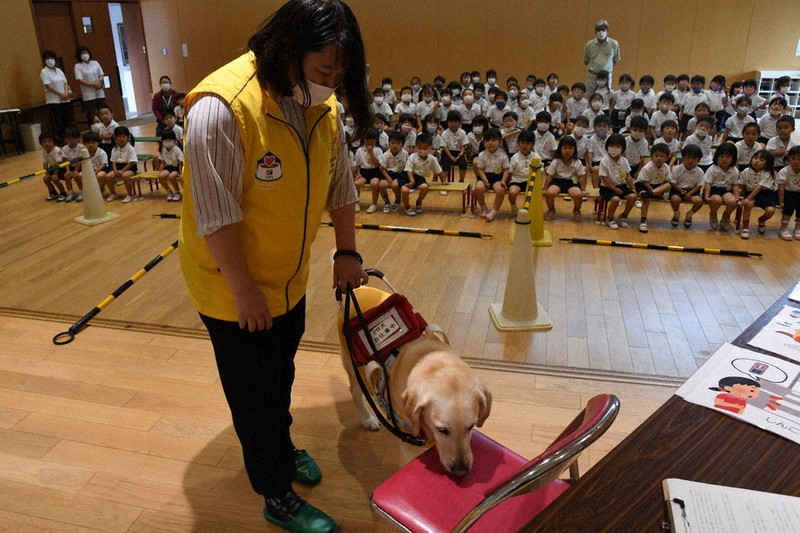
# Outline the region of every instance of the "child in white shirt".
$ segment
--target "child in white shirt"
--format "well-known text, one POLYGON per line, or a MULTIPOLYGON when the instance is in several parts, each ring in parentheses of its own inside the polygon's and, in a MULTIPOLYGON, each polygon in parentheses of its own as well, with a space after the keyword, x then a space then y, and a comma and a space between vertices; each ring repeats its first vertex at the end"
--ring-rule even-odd
POLYGON ((645 75, 640 78, 639 84, 640 88, 636 93, 635 97, 643 100, 647 114, 651 114, 654 112, 658 98, 652 88, 654 84, 654 78, 649 75, 645 75))
POLYGON ((401 195, 404 210, 408 216, 415 216, 423 213, 422 203, 429 190, 428 180, 432 180, 438 176, 442 182, 446 179, 437 159, 431 153, 431 137, 426 133, 421 133, 417 136, 415 152, 409 156, 404 169, 406 175, 397 180, 401 195), (414 210, 410 206, 409 195, 412 189, 417 189, 419 193, 414 210))
POLYGON ((589 135, 594 134, 594 124, 596 119, 601 116, 608 116, 602 111, 603 101, 603 97, 599 93, 595 93, 590 96, 589 107, 581 114, 589 120, 588 131, 589 135))
POLYGON ((657 132, 661 132, 661 126, 666 120, 678 121, 677 115, 672 111, 672 107, 674 104, 674 96, 669 93, 664 93, 659 97, 657 109, 651 115, 649 122, 651 139, 657 136, 657 132))
POLYGON ((560 141, 553 160, 547 168, 545 182, 543 186, 545 201, 548 208, 544 216, 545 221, 553 220, 556 214, 555 205, 555 197, 560 194, 569 194, 573 202, 573 220, 581 223, 581 209, 583 196, 586 188, 586 170, 578 158, 577 145, 574 138, 565 135, 560 141))
MULTIPOLYGON (((82 162, 76 162, 69 165, 66 169, 64 176, 66 187, 68 193, 64 201, 69 202, 73 201, 80 202, 83 200, 82 190, 83 186, 81 172, 82 162), (78 183, 79 190, 77 194, 74 193, 72 182, 74 180, 78 183)), ((80 135, 77 129, 73 127, 70 127, 65 130, 65 135, 66 145, 61 149, 66 161, 74 161, 82 157, 81 153, 84 147, 80 142, 80 135)))
POLYGON ((586 152, 589 144, 588 129, 588 119, 583 116, 578 116, 573 123, 573 127, 570 136, 574 138, 576 142, 576 149, 577 155, 582 164, 586 165, 586 152))
POLYGON ((680 203, 686 200, 691 201, 692 207, 685 215, 684 226, 687 228, 691 227, 693 215, 697 213, 703 205, 704 172, 697 166, 702 156, 702 151, 698 146, 690 145, 683 149, 682 163, 672 167, 670 181, 672 188, 670 195, 670 203, 673 209, 672 226, 677 227, 680 221, 680 203))
POLYGON ((517 126, 517 112, 509 111, 504 114, 501 131, 503 138, 506 153, 511 157, 519 150, 517 140, 521 130, 517 126))
POLYGON ((594 189, 600 187, 599 167, 600 161, 607 155, 606 148, 606 144, 610 127, 610 119, 605 115, 601 115, 596 118, 595 123, 595 133, 589 139, 586 154, 586 166, 591 178, 594 189))
POLYGON ((518 111, 517 109, 518 118, 517 125, 523 130, 532 126, 535 121, 535 113, 533 108, 530 104, 530 100, 528 94, 520 94, 518 98, 518 111))
POLYGON ((577 117, 581 116, 588 107, 589 103, 584 97, 586 90, 585 84, 578 82, 572 85, 571 90, 572 94, 570 98, 566 101, 566 105, 570 121, 574 121, 577 117))
POLYGON ((394 191, 395 197, 395 201, 392 205, 388 203, 388 195, 384 196, 385 204, 382 212, 397 211, 401 203, 401 193, 397 182, 403 175, 408 158, 408 154, 403 148, 405 139, 401 133, 394 131, 389 134, 389 149, 383 153, 381 160, 381 172, 390 188, 394 191))
POLYGON ((533 92, 529 94, 530 105, 533 109, 534 113, 538 114, 539 112, 544 111, 548 103, 548 96, 545 95, 545 82, 541 79, 536 79, 534 82, 534 88, 533 92))
POLYGON ((385 94, 382 87, 378 87, 373 90, 373 101, 370 105, 370 110, 373 115, 380 113, 387 117, 392 115, 392 110, 389 104, 385 100, 385 94))
POLYGON ((763 213, 758 219, 757 229, 759 234, 766 234, 766 221, 774 216, 777 203, 777 198, 775 181, 774 158, 768 150, 761 150, 752 156, 749 167, 739 175, 739 195, 742 208, 743 206, 740 237, 744 239, 749 239, 749 221, 752 208, 757 206, 763 209, 763 213))
MULTIPOLYGON (((440 165, 445 173, 449 173, 453 166, 458 166, 459 170, 459 181, 462 182, 465 180, 467 164, 466 153, 469 143, 466 132, 461 128, 462 119, 459 111, 450 111, 446 118, 447 128, 441 133, 442 143, 442 147, 440 159, 440 165)), ((447 191, 441 191, 446 195, 447 191)))
POLYGON ((167 201, 181 201, 182 198, 179 187, 179 182, 181 175, 183 163, 183 154, 181 149, 178 145, 178 140, 175 132, 168 128, 162 130, 160 147, 158 154, 158 158, 161 162, 161 168, 158 176, 159 182, 164 187, 167 192, 167 201))
POLYGON ((779 170, 785 166, 784 157, 791 147, 797 145, 795 141, 792 137, 795 127, 795 122, 793 117, 785 115, 778 119, 776 125, 777 135, 769 139, 765 148, 770 151, 774 157, 774 167, 779 170))
MULTIPOLYGON (((715 230, 726 231, 731 230, 730 217, 739 202, 739 194, 737 185, 739 178, 739 172, 735 165, 736 149, 732 143, 724 142, 716 150, 713 157, 713 165, 706 170, 704 178, 704 199, 710 206, 710 227, 715 230), (725 207, 721 220, 718 221, 717 212, 724 203, 725 207)), ((701 127, 702 123, 700 123, 697 130, 701 127)))
POLYGON ((476 101, 472 89, 466 89, 462 94, 462 103, 459 109, 462 121, 461 128, 467 133, 471 132, 473 118, 482 114, 482 110, 480 106, 476 101))
POLYGON ((66 168, 58 166, 66 160, 61 148, 56 145, 56 136, 50 133, 42 133, 39 137, 39 143, 42 147, 41 154, 41 160, 43 168, 46 172, 43 177, 43 181, 49 192, 45 200, 52 201, 63 202, 67 195, 66 191, 60 179, 65 173, 66 168))
POLYGON ((475 197, 481 212, 481 217, 491 222, 497 214, 502 205, 509 177, 509 159, 506 153, 501 149, 502 135, 499 129, 491 128, 484 134, 484 150, 477 156, 475 168, 476 172, 475 197), (492 210, 488 209, 485 200, 485 193, 488 187, 495 191, 495 202, 492 210))
POLYGON ((518 141, 519 151, 510 159, 509 168, 509 179, 508 186, 509 202, 511 206, 512 215, 516 216, 518 212, 517 202, 517 198, 520 193, 527 190, 528 182, 531 170, 531 161, 535 158, 541 158, 533 150, 535 137, 532 130, 523 130, 519 135, 518 141))
POLYGON ((122 179, 127 193, 122 203, 126 203, 139 200, 139 196, 134 196, 132 178, 138 171, 137 163, 138 159, 134 148, 129 142, 131 135, 127 127, 121 126, 114 129, 114 139, 116 144, 112 150, 110 160, 111 170, 107 173, 105 183, 111 191, 111 195, 105 200, 110 201, 116 200, 117 197, 114 183, 116 179, 122 179))
POLYGON ((114 131, 119 125, 113 118, 113 114, 111 108, 106 105, 100 107, 98 111, 99 122, 92 123, 91 130, 97 134, 101 138, 100 146, 106 153, 109 158, 114 145, 114 131))
POLYGON ((710 134, 713 127, 713 120, 709 115, 700 119, 693 134, 686 138, 683 144, 685 146, 694 144, 701 148, 703 155, 698 165, 705 171, 711 166, 713 160, 711 152, 711 147, 713 142, 713 138, 710 134))
POLYGON ((652 198, 662 198, 671 188, 671 173, 668 161, 670 154, 670 148, 665 144, 655 144, 651 151, 651 159, 638 173, 635 184, 635 190, 642 203, 639 231, 643 233, 648 233, 647 221, 649 208, 652 198))
POLYGON ((670 166, 674 166, 677 160, 677 156, 680 151, 681 145, 677 138, 678 125, 675 120, 667 120, 661 124, 661 136, 656 139, 653 144, 657 144, 662 143, 667 145, 670 149, 670 158, 669 162, 670 166))
POLYGON ((778 119, 786 113, 787 101, 781 97, 772 98, 768 108, 768 112, 761 116, 757 121, 761 131, 759 141, 762 142, 768 142, 769 139, 777 135, 777 131, 776 127, 778 119))
POLYGON ((355 160, 364 183, 369 183, 372 196, 372 201, 366 212, 368 214, 374 213, 377 209, 379 193, 388 205, 388 200, 387 189, 389 185, 381 171, 381 160, 383 152, 377 145, 378 132, 372 128, 366 132, 363 145, 356 151, 355 160))
POLYGON ((547 111, 541 111, 536 116, 536 125, 534 151, 540 155, 542 159, 543 165, 547 166, 553 158, 553 154, 557 146, 554 135, 549 131, 552 123, 551 116, 547 111))
POLYGON ((490 126, 485 116, 479 115, 474 118, 472 122, 472 131, 467 136, 469 144, 467 152, 469 159, 472 163, 474 169, 475 163, 474 159, 477 158, 478 154, 483 151, 483 147, 484 133, 487 132, 490 126))
POLYGON ((743 133, 743 139, 735 143, 737 150, 737 167, 740 172, 749 166, 751 159, 756 152, 765 148, 765 145, 757 141, 760 134, 759 126, 755 123, 751 122, 744 126, 743 133))
POLYGON ((416 119, 417 115, 417 107, 413 100, 413 94, 411 86, 405 86, 401 88, 400 100, 396 105, 394 111, 395 118, 403 114, 409 114, 416 119))
POLYGON ((622 74, 619 78, 619 89, 611 92, 609 107, 612 129, 617 132, 624 124, 628 111, 635 96, 635 92, 632 89, 634 82, 632 78, 629 74, 622 74))
POLYGON ((630 166, 623 154, 625 150, 626 140, 624 136, 617 134, 612 134, 606 142, 607 155, 600 161, 599 174, 602 184, 600 188, 600 194, 608 204, 607 225, 612 229, 624 228, 628 227, 627 217, 634 206, 636 195, 634 191, 634 184, 630 172, 630 166), (621 218, 615 220, 614 215, 623 198, 627 201, 621 218))
POLYGON ((783 168, 778 174, 776 181, 778 188, 779 203, 782 205, 782 213, 781 224, 779 232, 782 239, 787 240, 800 240, 800 224, 797 219, 800 214, 800 146, 795 146, 790 149, 785 157, 788 159, 788 165, 783 168), (795 223, 793 236, 788 227, 789 223, 793 214, 795 217, 795 223))
POLYGON ((404 149, 409 155, 414 152, 416 144, 416 133, 413 124, 417 120, 410 114, 404 113, 399 116, 398 123, 398 130, 404 137, 404 149))
POLYGON ((750 99, 745 97, 736 101, 735 105, 735 114, 727 118, 725 124, 725 133, 723 136, 723 142, 727 141, 735 143, 739 141, 743 138, 743 130, 744 126, 755 121, 749 114, 751 107, 750 99))

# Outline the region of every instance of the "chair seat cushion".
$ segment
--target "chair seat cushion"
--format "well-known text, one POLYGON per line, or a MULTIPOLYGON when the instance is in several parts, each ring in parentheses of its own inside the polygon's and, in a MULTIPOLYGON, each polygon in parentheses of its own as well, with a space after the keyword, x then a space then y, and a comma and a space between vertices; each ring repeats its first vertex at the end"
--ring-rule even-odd
MULTIPOLYGON (((474 459, 472 468, 468 475, 460 479, 450 476, 440 462, 436 449, 431 448, 412 461, 378 487, 372 495, 372 504, 414 533, 450 532, 471 509, 483 499, 486 490, 514 474, 529 461, 477 431, 473 431, 471 443, 474 459)), ((569 487, 568 483, 559 479, 536 491, 510 498, 484 515, 469 531, 480 532, 517 531, 527 523, 569 487)))

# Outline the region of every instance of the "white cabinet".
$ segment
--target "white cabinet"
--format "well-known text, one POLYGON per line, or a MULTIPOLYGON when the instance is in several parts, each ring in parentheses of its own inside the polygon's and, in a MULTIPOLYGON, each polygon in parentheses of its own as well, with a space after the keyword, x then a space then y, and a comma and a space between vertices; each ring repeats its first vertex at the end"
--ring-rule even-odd
POLYGON ((790 88, 787 100, 789 105, 792 109, 794 118, 800 119, 800 71, 757 71, 759 81, 758 94, 769 101, 777 88, 776 83, 777 79, 788 75, 791 79, 790 88))

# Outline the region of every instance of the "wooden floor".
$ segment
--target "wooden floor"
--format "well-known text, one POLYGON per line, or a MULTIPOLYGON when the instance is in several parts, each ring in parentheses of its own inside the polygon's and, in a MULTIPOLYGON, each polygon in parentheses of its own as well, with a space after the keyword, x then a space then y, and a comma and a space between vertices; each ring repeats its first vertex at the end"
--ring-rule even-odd
MULTIPOLYGON (((634 228, 616 231, 590 222, 591 202, 584 206, 584 223, 570 221, 571 204, 558 200, 559 217, 546 225, 556 243, 550 248, 535 248, 537 298, 549 314, 554 329, 546 333, 498 333, 492 325, 486 308, 503 299, 511 248, 507 236, 512 225, 507 206, 501 219, 489 224, 479 218, 460 218, 460 195, 440 196, 433 192, 426 201, 426 214, 413 218, 397 213, 358 214, 358 222, 476 231, 494 235, 494 240, 358 230, 359 246, 367 265, 379 268, 428 320, 441 324, 458 350, 469 360, 495 367, 630 379, 678 383, 723 342, 732 339, 799 277, 800 242, 782 242, 777 236, 777 219, 770 221, 768 234, 743 241, 737 235, 708 231, 706 208, 696 217, 693 229, 671 228, 669 207, 663 203, 652 206, 649 234, 641 234, 634 228), (557 238, 572 236, 754 251, 764 253, 763 260, 564 244, 557 238)), ((154 218, 154 214, 179 212, 179 204, 166 202, 162 192, 147 193, 144 202, 106 204, 120 218, 92 228, 71 221, 82 212, 82 205, 43 202, 45 189, 37 177, 0 190, 0 289, 0 310, 59 320, 67 326, 83 315, 176 239, 179 220, 154 218)), ((202 325, 188 301, 176 253, 154 269, 96 319, 95 323, 153 331, 168 330, 203 337, 202 325)), ((308 296, 309 318, 304 345, 332 349, 337 345, 335 316, 338 310, 330 289, 330 257, 334 249, 333 230, 323 226, 314 245, 308 296)), ((38 169, 38 154, 32 153, 0 160, 2 182, 38 169)), ((139 152, 154 152, 154 143, 137 143, 139 152)), ((369 191, 362 192, 362 206, 369 203, 369 191)), ((152 134, 152 127, 137 129, 137 134, 152 134)))
MULTIPOLYGON (((0 530, 19 532, 180 532, 273 531, 259 514, 263 502, 252 492, 243 469, 240 450, 216 374, 210 343, 204 339, 92 327, 67 346, 55 347, 49 339, 60 323, 0 316, 0 530)), ((324 481, 314 489, 297 488, 303 496, 332 515, 340 523, 342 532, 393 531, 369 509, 369 495, 375 487, 420 451, 382 431, 374 433, 361 429, 349 397, 346 374, 336 354, 302 350, 298 356, 298 369, 293 398, 293 436, 297 445, 307 448, 323 469, 324 481)), ((674 388, 486 370, 477 370, 495 396, 492 412, 482 431, 529 458, 543 450, 594 393, 613 392, 621 398, 622 410, 613 428, 579 459, 584 472, 641 422, 673 393, 674 388)))

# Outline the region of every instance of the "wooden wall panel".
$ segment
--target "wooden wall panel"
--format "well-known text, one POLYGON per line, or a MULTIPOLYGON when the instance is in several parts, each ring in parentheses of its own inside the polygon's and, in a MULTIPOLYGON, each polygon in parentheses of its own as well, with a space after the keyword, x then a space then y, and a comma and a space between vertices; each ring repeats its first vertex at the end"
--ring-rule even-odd
POLYGON ((575 82, 585 80, 585 71, 582 61, 585 44, 593 35, 584 31, 586 26, 594 24, 594 20, 589 21, 589 13, 586 0, 559 0, 555 2, 548 0, 536 0, 529 10, 534 18, 532 25, 536 38, 536 60, 532 71, 521 74, 521 78, 532 72, 543 79, 551 72, 558 73, 561 82, 570 85, 575 82))
POLYGON ((743 68, 746 48, 751 25, 749 19, 754 10, 754 0, 703 0, 697 4, 692 45, 687 72, 690 76, 699 73, 705 75, 709 83, 712 76, 722 73, 729 80, 739 79, 743 68), (719 14, 724 12, 731 14, 720 27, 719 23, 719 14))
POLYGON ((796 0, 756 0, 756 9, 754 9, 750 23, 748 38, 744 52, 743 71, 752 70, 800 70, 800 58, 795 55, 797 44, 800 37, 800 2, 796 0))
POLYGON ((482 44, 487 42, 488 30, 484 13, 477 12, 471 4, 468 9, 464 9, 464 3, 459 0, 438 0, 437 16, 441 30, 437 35, 437 59, 440 66, 438 72, 449 80, 459 80, 462 72, 476 70, 485 70, 487 56, 494 54, 495 50, 482 44))
POLYGON ((0 4, 0 48, 6 52, 0 55, 0 108, 22 108, 44 103, 44 94, 39 77, 39 73, 43 67, 35 29, 33 12, 28 0, 3 0, 0 4))
MULTIPOLYGON (((177 29, 180 36, 180 43, 186 43, 188 47, 188 57, 183 58, 181 48, 177 50, 183 60, 185 69, 185 91, 194 86, 205 77, 207 71, 213 70, 213 65, 221 65, 225 63, 222 58, 220 42, 221 38, 220 26, 218 19, 219 7, 216 3, 208 2, 178 2, 178 10, 181 23, 177 29)), ((231 4, 225 3, 229 11, 231 4)))
POLYGON ((637 84, 641 75, 650 74, 655 78, 655 91, 662 90, 664 76, 668 74, 677 75, 687 70, 686 59, 690 56, 695 28, 686 26, 686 19, 694 20, 698 0, 671 0, 669 12, 679 14, 679 16, 665 16, 664 5, 660 2, 645 2, 642 6, 642 14, 639 35, 639 45, 637 51, 624 49, 622 53, 637 53, 636 65, 632 70, 637 84))
MULTIPOLYGON (((155 92, 161 76, 168 75, 177 91, 186 91, 191 88, 187 82, 186 63, 181 53, 181 36, 179 28, 182 22, 179 11, 179 3, 160 0, 144 0, 140 2, 145 31, 145 38, 147 43, 148 59, 151 77, 151 94, 155 92), (162 52, 163 48, 167 49, 166 57, 162 52)), ((213 65, 209 64, 204 68, 211 71, 213 65)), ((189 45, 193 48, 194 40, 189 45)), ((199 4, 208 2, 196 2, 199 4)))

